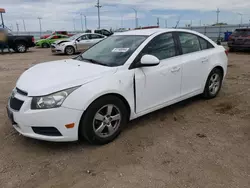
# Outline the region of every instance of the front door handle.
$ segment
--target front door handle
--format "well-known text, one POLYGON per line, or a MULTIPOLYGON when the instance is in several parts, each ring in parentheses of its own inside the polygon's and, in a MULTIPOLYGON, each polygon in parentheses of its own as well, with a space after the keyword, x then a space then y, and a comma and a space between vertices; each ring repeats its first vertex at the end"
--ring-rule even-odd
POLYGON ((173 67, 171 70, 172 73, 177 72, 181 71, 180 70, 180 67, 173 67))

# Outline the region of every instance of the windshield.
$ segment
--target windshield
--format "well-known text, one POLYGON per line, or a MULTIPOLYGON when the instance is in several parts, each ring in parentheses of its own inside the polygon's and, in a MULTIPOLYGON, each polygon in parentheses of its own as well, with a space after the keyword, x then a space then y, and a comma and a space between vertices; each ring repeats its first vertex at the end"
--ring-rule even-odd
POLYGON ((74 35, 68 38, 68 40, 70 40, 71 41, 76 39, 80 37, 81 36, 83 35, 81 34, 77 34, 75 35, 74 35))
POLYGON ((93 63, 94 62, 99 62, 103 65, 112 67, 116 66, 120 66, 123 65, 132 54, 147 37, 148 36, 141 36, 119 35, 115 35, 103 40, 92 47, 82 54, 81 57, 83 60, 86 59, 91 59, 93 63))

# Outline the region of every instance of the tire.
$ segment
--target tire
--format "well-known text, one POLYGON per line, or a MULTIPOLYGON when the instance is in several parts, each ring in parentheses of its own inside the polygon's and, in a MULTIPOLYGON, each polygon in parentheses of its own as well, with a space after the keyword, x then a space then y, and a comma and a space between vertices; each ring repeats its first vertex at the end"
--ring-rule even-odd
POLYGON ((203 94, 202 94, 205 99, 210 99, 215 98, 218 94, 220 90, 222 85, 223 75, 222 71, 218 68, 214 68, 209 75, 207 80, 206 83, 205 88, 203 94))
POLYGON ((65 54, 70 55, 76 54, 75 53, 75 48, 72 46, 67 46, 65 49, 65 54))
POLYGON ((17 43, 15 49, 13 50, 19 53, 25 53, 27 50, 27 45, 26 44, 21 42, 22 43, 17 43))
POLYGON ((42 48, 49 48, 51 46, 47 43, 42 43, 42 48))
POLYGON ((85 138, 89 143, 94 144, 101 145, 106 144, 114 140, 120 133, 126 123, 128 119, 128 115, 126 107, 122 100, 115 96, 111 95, 107 95, 100 98, 93 102, 88 108, 82 117, 79 129, 79 134, 80 138, 85 138))

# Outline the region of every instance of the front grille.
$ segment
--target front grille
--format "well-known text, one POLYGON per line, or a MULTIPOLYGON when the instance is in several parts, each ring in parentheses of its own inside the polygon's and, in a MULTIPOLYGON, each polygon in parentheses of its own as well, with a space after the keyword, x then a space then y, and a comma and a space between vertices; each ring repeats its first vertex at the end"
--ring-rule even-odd
POLYGON ((35 133, 40 135, 49 136, 62 136, 62 134, 54 127, 32 127, 32 129, 34 132, 35 133))
POLYGON ((24 102, 25 101, 22 101, 16 98, 12 97, 10 99, 10 107, 15 110, 19 111, 21 108, 24 102))
POLYGON ((20 89, 16 87, 16 89, 17 93, 18 93, 22 95, 27 96, 29 94, 27 92, 20 89))

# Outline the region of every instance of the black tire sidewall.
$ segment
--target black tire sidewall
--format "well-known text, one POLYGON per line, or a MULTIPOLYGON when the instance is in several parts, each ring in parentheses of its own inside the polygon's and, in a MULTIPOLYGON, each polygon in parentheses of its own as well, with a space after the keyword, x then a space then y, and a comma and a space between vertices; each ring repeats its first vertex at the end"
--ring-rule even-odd
POLYGON ((71 55, 75 54, 75 50, 73 46, 67 46, 65 49, 65 54, 70 55, 71 55), (67 53, 67 49, 69 48, 72 48, 73 53, 71 54, 67 53))
POLYGON ((18 43, 17 45, 16 43, 16 48, 15 48, 18 53, 25 53, 27 50, 27 45, 24 43, 18 43), (22 52, 18 50, 18 46, 20 45, 24 45, 25 46, 25 50, 22 52))
POLYGON ((223 74, 221 70, 217 68, 214 68, 210 73, 207 79, 205 88, 203 93, 203 97, 209 99, 215 98, 217 96, 221 89, 222 85, 223 78, 223 74), (220 77, 220 85, 218 91, 217 90, 216 94, 212 95, 209 90, 209 83, 212 75, 214 74, 217 73, 220 77))
POLYGON ((42 46, 42 48, 49 48, 49 44, 45 43, 43 43, 42 46))
POLYGON ((105 96, 98 99, 91 104, 86 111, 83 116, 80 124, 79 131, 79 136, 84 138, 92 144, 96 144, 101 145, 106 144, 114 140, 120 133, 124 126, 127 122, 128 116, 126 107, 122 100, 115 96, 105 96), (104 106, 109 104, 112 104, 116 106, 120 111, 122 117, 121 120, 120 126, 112 136, 105 138, 100 137, 96 135, 93 129, 93 120, 96 113, 96 112, 104 106))

